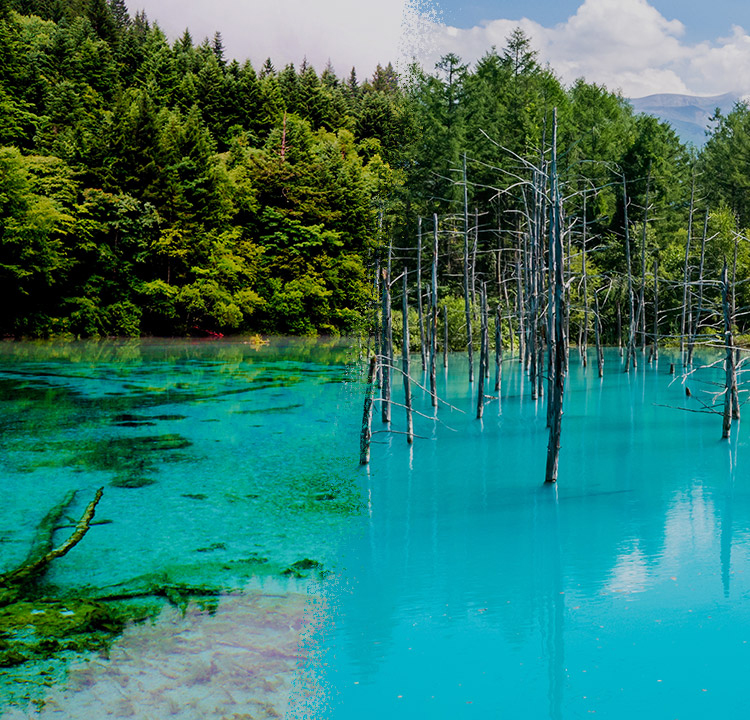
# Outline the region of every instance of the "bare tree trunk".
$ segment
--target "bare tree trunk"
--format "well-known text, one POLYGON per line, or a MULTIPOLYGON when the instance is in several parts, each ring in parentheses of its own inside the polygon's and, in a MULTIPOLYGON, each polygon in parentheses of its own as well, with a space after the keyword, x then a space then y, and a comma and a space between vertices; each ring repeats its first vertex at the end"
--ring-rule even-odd
POLYGON ((480 325, 481 329, 480 352, 480 361, 477 396, 477 419, 481 419, 483 415, 484 401, 484 392, 486 373, 486 369, 488 361, 488 334, 486 304, 486 283, 482 283, 481 287, 480 308, 480 325))
POLYGON ((468 187, 466 163, 466 155, 464 152, 463 157, 463 177, 464 199, 464 287, 465 309, 467 329, 467 348, 469 368, 469 382, 472 383, 474 378, 473 367, 472 314, 470 296, 469 277, 469 231, 468 208, 468 187))
POLYGON ((707 239, 709 216, 709 210, 707 209, 705 215, 704 227, 702 237, 699 270, 699 274, 698 299, 688 345, 687 362, 688 366, 692 364, 694 349, 700 327, 700 323, 702 311, 704 283, 704 271, 705 249, 707 239))
POLYGON ((478 242, 479 214, 478 209, 475 207, 474 217, 473 240, 473 244, 471 260, 471 298, 473 318, 476 319, 476 292, 475 288, 476 278, 476 261, 478 242))
POLYGON ((628 287, 629 305, 629 332, 628 343, 626 349, 626 358, 625 371, 629 372, 631 361, 634 369, 637 367, 637 363, 635 350, 636 338, 636 327, 635 304, 633 285, 631 256, 628 214, 627 210, 629 201, 627 191, 627 185, 624 173, 622 177, 623 192, 624 226, 628 287))
POLYGON ((390 277, 389 269, 383 270, 382 284, 382 315, 383 321, 381 351, 382 363, 381 414, 382 422, 391 423, 391 409, 390 405, 392 369, 390 340, 392 336, 390 277))
POLYGON ((682 358, 684 350, 686 331, 686 311, 688 303, 689 269, 689 258, 691 242, 695 191, 695 170, 693 170, 687 234, 685 252, 684 268, 683 287, 683 297, 681 318, 680 339, 680 354, 682 358))
POLYGON ((654 327, 653 338, 653 352, 654 360, 658 360, 659 350, 659 323, 658 325, 659 307, 658 276, 659 272, 659 259, 657 254, 654 257, 654 327))
POLYGON ((413 429, 412 400, 410 382, 410 348, 408 306, 408 272, 405 266, 403 275, 402 298, 403 328, 402 359, 402 363, 406 413, 406 437, 408 445, 413 443, 413 429))
POLYGON ((722 434, 722 438, 729 438, 733 414, 734 396, 737 392, 736 379, 734 344, 732 331, 728 292, 727 265, 725 260, 721 276, 723 313, 724 317, 724 329, 726 352, 725 367, 726 375, 722 434))
POLYGON ((555 108, 553 118, 552 156, 550 167, 550 200, 553 204, 552 208, 550 228, 550 254, 551 264, 554 270, 554 337, 549 340, 555 345, 554 366, 550 366, 549 373, 554 377, 553 394, 547 399, 553 409, 549 438, 545 478, 545 483, 555 483, 558 478, 559 455, 565 381, 567 370, 566 344, 564 314, 564 253, 561 222, 561 203, 557 172, 557 112, 555 108))
POLYGON ((519 354, 519 362, 523 363, 525 354, 525 339, 524 316, 525 311, 522 288, 521 273, 520 250, 517 250, 515 267, 516 271, 516 290, 518 326, 519 354))
POLYGON ((422 218, 418 216, 417 254, 417 289, 418 311, 418 316, 420 339, 420 350, 423 373, 427 367, 427 351, 425 339, 425 331, 423 311, 422 288, 421 272, 422 260, 422 218))
POLYGON ((502 356, 503 352, 502 331, 502 322, 501 307, 499 303, 496 310, 495 327, 495 360, 496 370, 495 385, 494 389, 500 398, 502 375, 502 356))
POLYGON ((583 199, 583 216, 582 239, 582 273, 584 296, 584 315, 583 328, 580 351, 583 367, 587 367, 587 356, 588 334, 589 314, 588 291, 587 264, 587 210, 586 193, 584 190, 583 199))
POLYGON ((433 217, 434 227, 433 252, 432 273, 432 285, 430 315, 431 333, 430 362, 430 385, 432 397, 432 403, 436 413, 438 404, 436 388, 437 325, 438 311, 438 298, 437 275, 438 253, 438 217, 436 212, 433 217))
MULTIPOLYGON (((382 334, 381 321, 379 309, 382 305, 381 299, 380 282, 380 259, 378 255, 375 260, 375 269, 374 290, 375 296, 373 300, 374 353, 379 358, 381 354, 381 340, 382 334)), ((376 383, 380 388, 382 385, 382 380, 380 364, 379 362, 376 367, 376 383)))
POLYGON ((444 313, 444 332, 443 355, 443 366, 446 370, 448 367, 448 360, 449 340, 448 317, 448 309, 445 303, 443 307, 444 313))
POLYGON ((641 338, 641 352, 645 353, 647 333, 646 330, 646 310, 645 297, 646 275, 646 254, 647 232, 650 192, 651 164, 649 160, 649 169, 647 178, 646 203, 644 210, 644 221, 641 246, 641 281, 639 301, 639 314, 640 318, 639 325, 642 333, 641 338))
POLYGON ((604 364, 603 350, 601 342, 601 324, 599 304, 597 290, 594 291, 595 305, 595 338, 598 372, 598 376, 602 379, 604 364))
POLYGON ((370 459, 370 444, 372 432, 371 428, 372 422, 372 411, 373 401, 374 381, 378 360, 377 356, 373 356, 370 361, 365 392, 364 406, 362 423, 360 441, 360 465, 368 464, 370 459))

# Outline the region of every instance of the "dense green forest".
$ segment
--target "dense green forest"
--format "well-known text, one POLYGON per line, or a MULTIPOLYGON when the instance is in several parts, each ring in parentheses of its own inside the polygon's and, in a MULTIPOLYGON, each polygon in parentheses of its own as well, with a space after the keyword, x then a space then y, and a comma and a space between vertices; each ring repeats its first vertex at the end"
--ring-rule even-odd
MULTIPOLYGON (((502 50, 491 49, 471 68, 449 54, 429 73, 416 66, 399 76, 389 63, 365 79, 303 64, 276 68, 270 58, 259 67, 226 59, 220 34, 197 44, 187 31, 173 44, 143 13, 130 17, 123 0, 0 0, 0 332, 8 336, 181 334, 192 332, 346 333, 362 328, 373 293, 374 270, 391 246, 393 262, 415 266, 419 217, 428 237, 435 212, 440 217, 441 282, 448 293, 460 294, 469 213, 474 247, 473 275, 493 282, 489 292, 512 307, 524 228, 526 160, 536 161, 549 139, 552 108, 559 114, 560 175, 564 182, 569 278, 575 277, 585 227, 592 288, 608 292, 602 315, 612 340, 616 299, 623 297, 625 227, 633 246, 633 270, 645 282, 639 252, 648 257, 648 273, 658 257, 665 329, 678 321, 688 227, 696 254, 705 212, 710 210, 704 276, 717 277, 724 257, 736 253, 736 277, 750 277, 750 257, 743 229, 750 225, 750 110, 742 104, 718 122, 703 151, 684 146, 669 125, 635 113, 622 96, 581 79, 568 88, 534 55, 525 36, 516 30, 502 50)), ((739 284, 737 305, 750 304, 739 284)), ((570 282, 574 317, 578 286, 570 282)))

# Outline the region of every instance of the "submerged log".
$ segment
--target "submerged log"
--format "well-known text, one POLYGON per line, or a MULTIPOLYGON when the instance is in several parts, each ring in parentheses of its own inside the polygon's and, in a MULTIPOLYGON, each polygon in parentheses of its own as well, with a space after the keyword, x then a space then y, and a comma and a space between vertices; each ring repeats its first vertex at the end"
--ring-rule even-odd
POLYGON ((65 555, 82 540, 90 528, 91 522, 95 514, 95 509, 103 494, 103 487, 96 491, 94 499, 89 503, 71 536, 58 547, 53 547, 53 535, 57 522, 76 497, 76 492, 69 493, 62 503, 49 512, 40 525, 35 544, 26 562, 17 568, 0 576, 0 606, 13 602, 22 594, 24 586, 42 576, 53 561, 65 555))

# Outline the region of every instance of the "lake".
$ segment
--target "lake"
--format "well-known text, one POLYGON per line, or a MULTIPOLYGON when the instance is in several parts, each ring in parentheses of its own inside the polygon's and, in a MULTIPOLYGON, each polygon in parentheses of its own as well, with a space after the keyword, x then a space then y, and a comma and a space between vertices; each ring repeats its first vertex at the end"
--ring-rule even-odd
MULTIPOLYGON (((593 351, 585 371, 572 351, 557 486, 543 486, 547 434, 544 401, 532 399, 519 362, 504 362, 501 401, 490 400, 479 422, 463 356, 450 355, 448 372, 438 371, 438 394, 452 405, 439 407, 438 421, 416 417, 413 448, 399 434, 375 433, 370 466, 357 467, 363 388, 358 348, 344 342, 278 341, 266 346, 233 340, 214 342, 161 341, 54 345, 5 344, 0 352, 3 413, 3 568, 22 562, 38 521, 68 488, 80 489, 76 516, 99 485, 106 489, 96 516, 111 523, 93 526, 81 545, 56 562, 47 579, 61 592, 135 592, 152 586, 222 588, 219 606, 201 610, 197 596, 185 607, 168 606, 156 620, 129 626, 108 654, 66 659, 63 669, 50 667, 50 686, 32 693, 20 669, 2 683, 7 698, 36 698, 42 716, 92 717, 109 710, 123 717, 417 718, 630 718, 636 713, 668 718, 739 717, 745 705, 741 673, 750 655, 748 623, 750 502, 742 470, 748 434, 734 425, 730 441, 721 441, 721 416, 703 411, 722 381, 720 367, 697 370, 685 379, 674 355, 623 374, 617 350, 607 350, 604 379, 597 378, 593 351)), ((393 407, 393 429, 404 431, 403 409, 393 407)), ((417 389, 417 408, 430 416, 429 399, 417 389)), ((422 382, 419 358, 413 358, 413 375, 422 382)), ((401 383, 396 379, 393 400, 401 401, 401 383)), ((9 705, 8 718, 27 716, 9 705)), ((373 430, 383 430, 376 408, 373 430)))

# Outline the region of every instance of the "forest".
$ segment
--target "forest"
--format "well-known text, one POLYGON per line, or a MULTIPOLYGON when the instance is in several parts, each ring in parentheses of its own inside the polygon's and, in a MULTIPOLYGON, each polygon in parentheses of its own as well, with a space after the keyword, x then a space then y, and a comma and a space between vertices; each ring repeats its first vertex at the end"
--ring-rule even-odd
POLYGON ((725 258, 731 266, 733 320, 739 333, 745 330, 743 307, 749 305, 750 250, 746 228, 750 227, 750 110, 742 103, 726 116, 717 113, 713 131, 702 150, 683 144, 669 125, 634 111, 622 95, 581 79, 568 86, 532 52, 529 39, 517 29, 501 51, 491 47, 473 67, 448 54, 430 72, 415 65, 398 74, 389 62, 364 79, 306 63, 277 68, 270 57, 259 67, 226 59, 220 34, 197 43, 187 30, 173 44, 143 12, 130 17, 123 0, 0 0, 0 300, 4 308, 0 331, 8 337, 167 335, 234 333, 347 334, 367 327, 379 298, 374 286, 384 262, 421 267, 422 235, 439 237, 441 301, 445 303, 447 343, 455 350, 465 347, 463 295, 470 272, 472 305, 478 304, 477 283, 486 282, 491 304, 517 307, 528 279, 529 194, 535 185, 533 168, 545 163, 556 114, 557 169, 561 191, 568 321, 572 340, 590 332, 595 298, 604 341, 621 341, 630 283, 640 294, 637 322, 644 343, 648 326, 668 337, 708 331, 708 301, 719 303, 719 278, 725 258))

